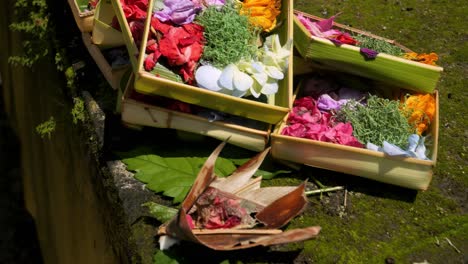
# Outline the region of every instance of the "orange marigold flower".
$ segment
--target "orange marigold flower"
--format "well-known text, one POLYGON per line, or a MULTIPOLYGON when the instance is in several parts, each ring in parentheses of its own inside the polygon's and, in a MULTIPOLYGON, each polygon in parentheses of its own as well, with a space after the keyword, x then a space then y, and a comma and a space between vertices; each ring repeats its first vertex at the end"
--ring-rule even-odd
POLYGON ((250 21, 253 25, 258 26, 263 28, 263 30, 268 31, 272 30, 276 25, 276 18, 280 13, 280 0, 245 0, 242 5, 241 14, 250 16, 250 21))
POLYGON ((408 52, 410 53, 405 53, 404 58, 407 59, 435 66, 438 59, 438 55, 436 53, 432 53, 434 52, 428 54, 424 53, 419 54, 414 52, 408 52))
POLYGON ((420 135, 429 128, 429 126, 433 119, 436 111, 436 101, 433 95, 429 94, 416 94, 404 98, 403 109, 409 115, 408 122, 411 124, 413 124, 417 131, 417 134, 420 135))

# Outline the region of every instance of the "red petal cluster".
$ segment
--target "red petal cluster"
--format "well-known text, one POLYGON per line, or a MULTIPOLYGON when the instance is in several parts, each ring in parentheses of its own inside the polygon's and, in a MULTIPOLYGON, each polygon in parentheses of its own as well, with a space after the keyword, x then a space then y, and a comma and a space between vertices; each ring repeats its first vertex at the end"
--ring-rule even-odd
POLYGON ((338 35, 334 37, 334 39, 339 42, 343 44, 356 45, 358 44, 358 41, 357 41, 350 36, 350 35, 346 33, 342 33, 338 35))
POLYGON ((190 216, 195 218, 197 223, 195 226, 202 228, 212 229, 223 228, 232 228, 242 223, 244 217, 249 217, 245 208, 241 207, 240 200, 229 198, 219 194, 217 190, 213 188, 208 188, 198 199, 196 205, 196 212, 190 216))
POLYGON ((152 29, 155 29, 150 34, 146 51, 147 55, 148 64, 145 60, 145 70, 150 71, 153 67, 146 67, 146 65, 151 66, 155 58, 159 58, 160 56, 166 59, 168 65, 173 68, 178 69, 179 74, 182 76, 185 82, 191 84, 194 79, 194 73, 197 63, 201 57, 203 50, 204 37, 203 34, 203 27, 197 24, 192 23, 181 25, 182 26, 175 25, 170 22, 162 22, 157 18, 153 16, 151 23, 152 29))
POLYGON ((343 145, 358 147, 362 148, 364 146, 352 135, 353 129, 350 123, 345 123, 341 122, 335 123, 332 114, 328 112, 321 112, 318 108, 315 100, 310 95, 302 98, 295 100, 293 108, 287 120, 288 126, 282 130, 282 135, 294 136, 295 137, 306 138, 319 141, 335 143, 343 145))
POLYGON ((136 20, 144 20, 146 17, 148 4, 148 0, 121 0, 122 7, 127 20, 131 21, 136 20))
MULTIPOLYGON (((142 38, 144 26, 144 22, 147 16, 148 0, 120 0, 122 8, 131 32, 136 44, 139 45, 142 38)), ((121 30, 120 26, 115 16, 112 22, 112 26, 118 30, 121 30)))

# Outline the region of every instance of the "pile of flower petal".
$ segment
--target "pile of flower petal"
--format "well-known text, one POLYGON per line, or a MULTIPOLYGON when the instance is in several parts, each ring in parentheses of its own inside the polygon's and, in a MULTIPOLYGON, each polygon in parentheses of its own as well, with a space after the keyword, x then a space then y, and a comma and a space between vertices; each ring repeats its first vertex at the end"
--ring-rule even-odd
POLYGON ((313 76, 303 82, 301 96, 294 101, 293 108, 290 112, 287 121, 287 126, 282 129, 281 134, 284 135, 349 146, 369 149, 384 152, 390 155, 413 157, 421 159, 427 159, 426 154, 425 137, 428 133, 428 129, 435 116, 436 104, 434 96, 430 94, 416 94, 410 95, 403 92, 402 101, 383 98, 345 87, 341 87, 326 77, 313 76))
POLYGON ((368 36, 362 35, 354 37, 349 34, 334 27, 334 21, 337 15, 329 17, 331 18, 315 21, 314 21, 300 13, 296 15, 298 19, 310 33, 313 36, 327 39, 338 45, 347 44, 349 45, 360 46, 360 53, 367 59, 374 59, 381 52, 426 64, 433 65, 435 66, 439 56, 435 53, 428 53, 430 54, 423 53, 419 54, 414 52, 405 52, 398 47, 386 42, 385 40, 375 39, 368 36), (357 39, 367 40, 365 42, 357 39))
POLYGON ((313 36, 329 39, 333 42, 338 45, 345 44, 353 45, 357 45, 359 43, 354 39, 347 33, 337 29, 333 27, 335 16, 330 17, 330 18, 319 21, 313 22, 309 18, 305 17, 301 14, 298 14, 297 17, 299 20, 313 36))
POLYGON ((347 88, 342 88, 335 91, 336 87, 330 85, 326 79, 317 79, 303 82, 312 86, 315 90, 305 87, 303 88, 306 92, 304 96, 295 100, 287 120, 288 126, 282 130, 281 134, 291 136, 344 145, 357 147, 361 147, 365 146, 357 140, 353 135, 353 126, 348 122, 340 122, 336 120, 334 116, 349 99, 360 99, 365 95, 347 88), (317 89, 325 87, 322 91, 317 92, 317 89))
POLYGON ((226 178, 217 178, 214 172, 214 165, 217 157, 226 143, 224 142, 214 150, 201 169, 189 193, 183 202, 177 215, 171 220, 159 228, 161 250, 169 247, 172 240, 184 240, 198 243, 216 250, 232 250, 249 248, 257 246, 265 246, 295 242, 311 239, 317 236, 320 231, 320 227, 316 226, 290 230, 283 232, 280 228, 287 224, 290 220, 302 212, 307 204, 307 200, 304 193, 305 183, 297 187, 268 187, 260 188, 261 178, 251 178, 269 152, 269 148, 258 154, 245 164, 241 166, 230 176, 226 178))
POLYGON ((197 24, 189 22, 190 19, 180 20, 180 16, 176 16, 173 20, 167 20, 163 21, 155 15, 151 21, 151 25, 152 29, 147 43, 146 52, 147 55, 144 64, 145 70, 150 71, 155 67, 157 62, 162 59, 171 67, 182 76, 183 80, 188 83, 192 83, 194 79, 194 71, 197 63, 201 57, 204 39, 203 34, 203 27, 197 24), (183 24, 175 26, 170 21, 182 22, 183 24))
POLYGON ((267 32, 273 29, 276 25, 276 17, 280 14, 280 10, 281 2, 280 0, 270 1, 272 0, 244 0, 242 4, 241 14, 248 15, 252 24, 262 27, 267 32))
POLYGON ((415 52, 411 52, 404 54, 403 58, 408 59, 414 61, 415 61, 426 64, 435 66, 438 59, 438 55, 436 53, 432 52, 428 54, 424 53, 419 54, 415 52))
MULTIPOLYGON (((265 39, 261 38, 261 33, 271 31, 276 25, 276 18, 280 14, 281 0, 248 0, 241 2, 226 0, 212 0, 208 1, 194 0, 164 0, 163 4, 155 7, 151 20, 151 31, 148 37, 148 44, 145 51, 144 67, 146 71, 153 72, 159 77, 157 73, 160 67, 168 69, 182 77, 182 82, 188 84, 238 97, 251 96, 258 98, 261 94, 269 95, 274 94, 279 90, 278 81, 284 78, 284 73, 288 67, 288 60, 291 53, 292 41, 281 44, 278 35, 274 34, 265 39)), ((143 27, 139 18, 141 7, 129 4, 130 0, 121 0, 124 10, 136 8, 135 16, 132 12, 125 11, 129 22, 134 24, 131 28, 137 45, 142 35, 137 36, 143 27)))
POLYGON ((414 125, 415 128, 418 135, 422 135, 425 131, 426 132, 434 118, 436 110, 436 101, 433 95, 429 94, 415 94, 413 95, 406 95, 402 101, 402 111, 405 111, 409 116, 409 122, 414 125))
MULTIPOLYGON (((121 5, 128 24, 133 38, 137 46, 139 46, 142 38, 145 20, 147 16, 148 0, 120 0, 121 5)), ((120 26, 116 17, 114 17, 112 24, 113 27, 120 30, 120 26)))

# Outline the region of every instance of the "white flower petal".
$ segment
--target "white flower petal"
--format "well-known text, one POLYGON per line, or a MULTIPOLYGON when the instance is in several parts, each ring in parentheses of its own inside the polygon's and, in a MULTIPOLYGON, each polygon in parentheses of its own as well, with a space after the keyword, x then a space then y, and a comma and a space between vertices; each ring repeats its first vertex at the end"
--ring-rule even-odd
POLYGON ((427 156, 426 155, 426 147, 424 143, 425 139, 426 138, 422 137, 418 145, 415 150, 416 157, 418 157, 420 159, 428 160, 427 156))
POLYGON ((199 87, 207 89, 213 91, 218 91, 222 89, 222 88, 218 86, 218 80, 221 74, 221 70, 218 69, 210 65, 205 65, 198 68, 195 74, 195 78, 199 87))
POLYGON ((237 66, 239 70, 243 71, 247 71, 247 70, 252 68, 252 65, 253 61, 246 61, 242 60, 240 61, 235 65, 237 66))
POLYGON ((246 91, 253 85, 254 81, 249 75, 238 70, 234 72, 234 80, 233 78, 234 87, 238 90, 242 91, 246 91))
POLYGON ((220 86, 229 90, 233 90, 233 83, 234 75, 235 71, 238 71, 237 66, 233 65, 235 64, 231 64, 227 66, 223 69, 223 70, 220 77, 219 78, 218 83, 220 86))
POLYGON ((272 66, 267 66, 266 69, 269 76, 275 79, 280 80, 284 78, 284 75, 282 71, 276 67, 272 66))
POLYGON ((257 72, 263 72, 265 71, 263 63, 256 61, 252 61, 252 64, 251 65, 254 71, 257 72))
POLYGON ((262 88, 261 93, 267 95, 275 94, 278 90, 279 85, 278 84, 275 79, 275 81, 273 82, 267 82, 262 88))
POLYGON ((240 97, 244 96, 247 92, 248 91, 234 90, 233 90, 231 95, 236 97, 240 97))
POLYGON ((276 57, 272 56, 265 56, 263 59, 263 64, 266 66, 274 66, 280 68, 281 68, 281 66, 282 60, 277 60, 276 57))
POLYGON ((264 72, 259 72, 261 73, 256 73, 252 75, 252 76, 259 85, 262 86, 266 83, 268 79, 268 75, 264 72))
POLYGON ((256 98, 260 97, 262 88, 262 86, 256 82, 255 81, 250 90, 250 91, 252 95, 256 98))
POLYGON ((277 52, 282 48, 280 42, 279 35, 275 34, 271 36, 272 48, 273 51, 276 52, 277 52))

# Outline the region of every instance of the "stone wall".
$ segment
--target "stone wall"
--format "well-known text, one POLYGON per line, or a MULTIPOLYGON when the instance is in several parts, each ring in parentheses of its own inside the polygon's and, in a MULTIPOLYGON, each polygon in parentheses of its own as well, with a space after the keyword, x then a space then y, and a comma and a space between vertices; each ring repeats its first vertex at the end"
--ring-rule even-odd
POLYGON ((13 1, 9 1, 0 10, 0 71, 3 81, 3 95, 5 109, 19 140, 20 148, 21 172, 24 184, 24 195, 26 207, 35 220, 44 263, 119 263, 140 262, 130 241, 130 229, 117 188, 114 184, 119 175, 110 173, 106 161, 103 161, 101 150, 97 146, 91 119, 84 123, 74 124, 70 114, 71 102, 63 74, 57 70, 51 55, 37 63, 31 68, 11 66, 7 61, 9 56, 21 53, 21 36, 8 30, 8 25, 14 20, 13 1), (52 115, 57 122, 56 131, 49 137, 42 138, 34 131, 37 125, 49 119, 52 115))

